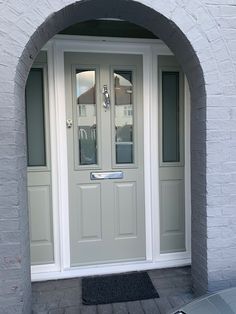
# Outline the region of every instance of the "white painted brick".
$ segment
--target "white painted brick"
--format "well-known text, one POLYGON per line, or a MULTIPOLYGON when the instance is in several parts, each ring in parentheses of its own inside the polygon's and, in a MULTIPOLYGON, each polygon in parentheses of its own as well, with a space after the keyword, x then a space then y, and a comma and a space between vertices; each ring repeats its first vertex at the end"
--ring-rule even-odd
MULTIPOLYGON (((198 285, 202 289, 214 288, 233 284, 228 279, 235 276, 236 261, 235 244, 235 239, 232 235, 236 224, 236 213, 233 208, 236 201, 235 191, 236 179, 236 122, 236 48, 235 39, 236 33, 235 0, 209 0, 205 1, 195 0, 188 1, 184 0, 140 0, 139 2, 149 6, 173 21, 182 30, 189 41, 198 58, 200 65, 195 61, 192 67, 188 64, 187 69, 190 86, 195 86, 192 95, 192 152, 193 192, 192 198, 193 206, 193 263, 194 285, 198 285), (203 82, 200 72, 201 67, 206 83, 206 119, 204 110, 196 110, 205 106, 205 102, 201 102, 198 98, 205 99, 200 93, 203 82), (206 133, 206 143, 202 142, 203 129, 206 133), (207 230, 209 239, 205 239, 207 230), (228 267, 228 272, 223 270, 228 267), (225 257, 223 262, 223 253, 225 257)), ((5 176, 6 170, 15 172, 16 182, 23 182, 20 186, 24 186, 25 182, 19 179, 22 175, 19 169, 25 169, 25 140, 23 130, 23 105, 21 101, 24 86, 23 81, 29 61, 22 59, 26 66, 22 64, 15 70, 26 44, 35 31, 50 15, 53 20, 51 24, 44 27, 45 34, 53 30, 55 26, 55 12, 67 5, 76 2, 72 0, 44 0, 40 1, 24 0, 0 1, 0 120, 7 119, 16 122, 14 132, 11 122, 6 132, 0 126, 0 178, 5 176), (16 160, 8 162, 12 146, 19 156, 16 160), (14 85, 14 79, 18 85, 14 85)), ((25 194, 16 191, 16 184, 9 181, 9 185, 0 191, 0 206, 5 203, 15 211, 17 205, 22 214, 25 204, 25 194), (9 190, 13 196, 8 198, 9 190)), ((6 232, 21 231, 21 226, 27 226, 27 222, 14 217, 6 219, 1 219, 5 214, 0 209, 0 244, 2 229, 6 232)), ((174 39, 176 55, 187 55, 182 43, 174 39)), ((157 23, 158 19, 151 17, 151 23, 157 23)), ((30 311, 28 307, 21 312, 28 314, 30 311)), ((22 278, 22 272, 16 273, 18 278, 22 278)), ((39 42, 43 44, 43 38, 38 38, 39 42)), ((29 267, 23 257, 25 267, 29 267)), ((189 61, 182 61, 184 66, 189 61)), ((23 242, 23 234, 19 236, 23 242)), ((0 272, 1 278, 5 275, 0 272)), ((135 12, 132 12, 134 19, 135 12)), ((2 287, 0 282, 0 292, 2 287)))
POLYGON ((208 41, 213 42, 220 39, 220 34, 216 27, 214 25, 214 27, 209 29, 209 30, 206 31, 206 34, 208 41))
POLYGON ((198 23, 201 29, 204 29, 204 32, 209 30, 215 27, 216 29, 216 23, 214 19, 210 18, 209 13, 206 8, 201 6, 202 7, 199 7, 195 14, 196 14, 197 19, 197 23, 198 23))
POLYGON ((225 108, 213 107, 209 107, 207 110, 207 115, 206 113, 207 119, 208 120, 228 120, 230 119, 232 114, 230 108, 225 108))
POLYGON ((236 18, 235 16, 233 17, 223 17, 218 20, 218 22, 221 28, 226 29, 236 29, 236 18))
POLYGON ((194 28, 196 26, 196 22, 191 15, 187 15, 186 12, 184 12, 182 8, 178 7, 177 7, 172 15, 172 18, 174 22, 178 25, 179 25, 180 29, 186 33, 190 31, 190 29, 194 28))

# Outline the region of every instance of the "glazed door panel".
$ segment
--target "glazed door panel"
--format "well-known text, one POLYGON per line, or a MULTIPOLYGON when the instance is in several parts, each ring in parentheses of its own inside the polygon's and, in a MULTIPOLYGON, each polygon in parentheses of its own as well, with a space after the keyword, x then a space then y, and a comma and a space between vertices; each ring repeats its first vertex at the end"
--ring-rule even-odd
POLYGON ((65 53, 65 68, 66 100, 69 184, 70 249, 72 266, 145 259, 145 220, 143 170, 142 75, 142 57, 135 55, 79 53, 65 53))
POLYGON ((185 174, 184 147, 184 89, 183 74, 174 56, 159 56, 158 60, 159 68, 159 89, 160 101, 159 114, 160 136, 159 140, 160 164, 159 172, 160 176, 160 245, 161 253, 172 253, 186 250, 185 235, 185 183, 184 178, 185 174))
POLYGON ((47 72, 47 52, 40 52, 36 59, 35 63, 30 71, 26 86, 26 113, 27 135, 27 155, 28 159, 27 178, 29 218, 30 228, 30 238, 31 260, 31 265, 50 264, 54 263, 53 215, 52 204, 51 164, 50 160, 49 111, 48 91, 47 72))

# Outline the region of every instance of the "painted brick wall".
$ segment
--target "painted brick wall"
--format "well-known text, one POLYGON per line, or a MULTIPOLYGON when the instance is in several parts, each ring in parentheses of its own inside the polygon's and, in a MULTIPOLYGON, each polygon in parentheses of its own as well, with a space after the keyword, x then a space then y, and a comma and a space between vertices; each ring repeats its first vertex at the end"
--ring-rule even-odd
POLYGON ((235 118, 236 100, 235 68, 236 62, 236 14, 236 1, 221 1, 207 1, 207 10, 214 18, 220 37, 213 39, 213 51, 217 64, 218 71, 216 80, 220 86, 219 90, 213 94, 209 98, 207 109, 207 186, 207 226, 208 270, 208 290, 213 290, 230 287, 236 285, 236 180, 236 122, 235 118))
POLYGON ((0 313, 30 313, 30 278, 28 221, 26 199, 26 149, 25 145, 24 96, 25 81, 31 64, 38 51, 47 40, 61 29, 73 22, 88 18, 105 17, 120 17, 143 25, 157 34, 172 48, 183 67, 190 83, 192 104, 191 123, 192 191, 192 255, 193 283, 197 293, 236 285, 236 78, 235 72, 236 60, 236 0, 140 0, 136 2, 129 0, 112 1, 100 0, 78 2, 71 8, 62 9, 75 1, 71 0, 0 0, 0 214, 0 313), (145 9, 141 4, 145 5, 153 10, 145 9), (155 15, 156 11, 164 16, 155 15))

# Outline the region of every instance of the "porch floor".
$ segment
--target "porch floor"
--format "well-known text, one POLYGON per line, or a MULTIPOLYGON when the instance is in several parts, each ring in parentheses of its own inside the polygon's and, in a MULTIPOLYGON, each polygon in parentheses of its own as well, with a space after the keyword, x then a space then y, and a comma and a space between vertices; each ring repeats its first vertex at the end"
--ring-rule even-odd
POLYGON ((33 310, 32 314, 118 314, 164 314, 173 308, 180 306, 191 301, 194 297, 191 288, 191 267, 181 267, 179 268, 175 268, 155 270, 147 271, 156 289, 159 294, 160 298, 156 299, 143 300, 123 303, 117 303, 94 306, 88 306, 82 305, 81 294, 81 278, 78 278, 32 283, 33 310))

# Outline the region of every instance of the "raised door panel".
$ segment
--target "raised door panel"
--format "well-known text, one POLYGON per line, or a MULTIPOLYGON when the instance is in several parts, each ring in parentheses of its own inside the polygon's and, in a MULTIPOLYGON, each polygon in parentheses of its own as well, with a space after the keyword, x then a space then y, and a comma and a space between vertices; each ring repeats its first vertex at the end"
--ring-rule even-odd
POLYGON ((30 222, 31 255, 32 264, 51 263, 53 260, 53 241, 52 228, 51 205, 51 193, 50 186, 28 186, 28 202, 30 222))
POLYGON ((78 204, 79 218, 78 241, 83 241, 83 242, 87 241, 100 240, 101 238, 102 213, 101 210, 101 199, 100 192, 101 194, 101 189, 99 184, 92 184, 90 185, 77 185, 77 198, 76 203, 78 204))
POLYGON ((121 238, 136 237, 137 231, 137 212, 136 197, 137 199, 136 192, 136 182, 129 182, 123 183, 115 184, 115 196, 114 200, 115 204, 114 209, 115 207, 115 223, 116 237, 117 239, 121 238))
POLYGON ((176 251, 185 251, 185 222, 184 203, 184 180, 174 180, 172 181, 161 181, 160 186, 160 202, 162 211, 161 212, 160 230, 161 234, 161 253, 166 253, 176 251))

